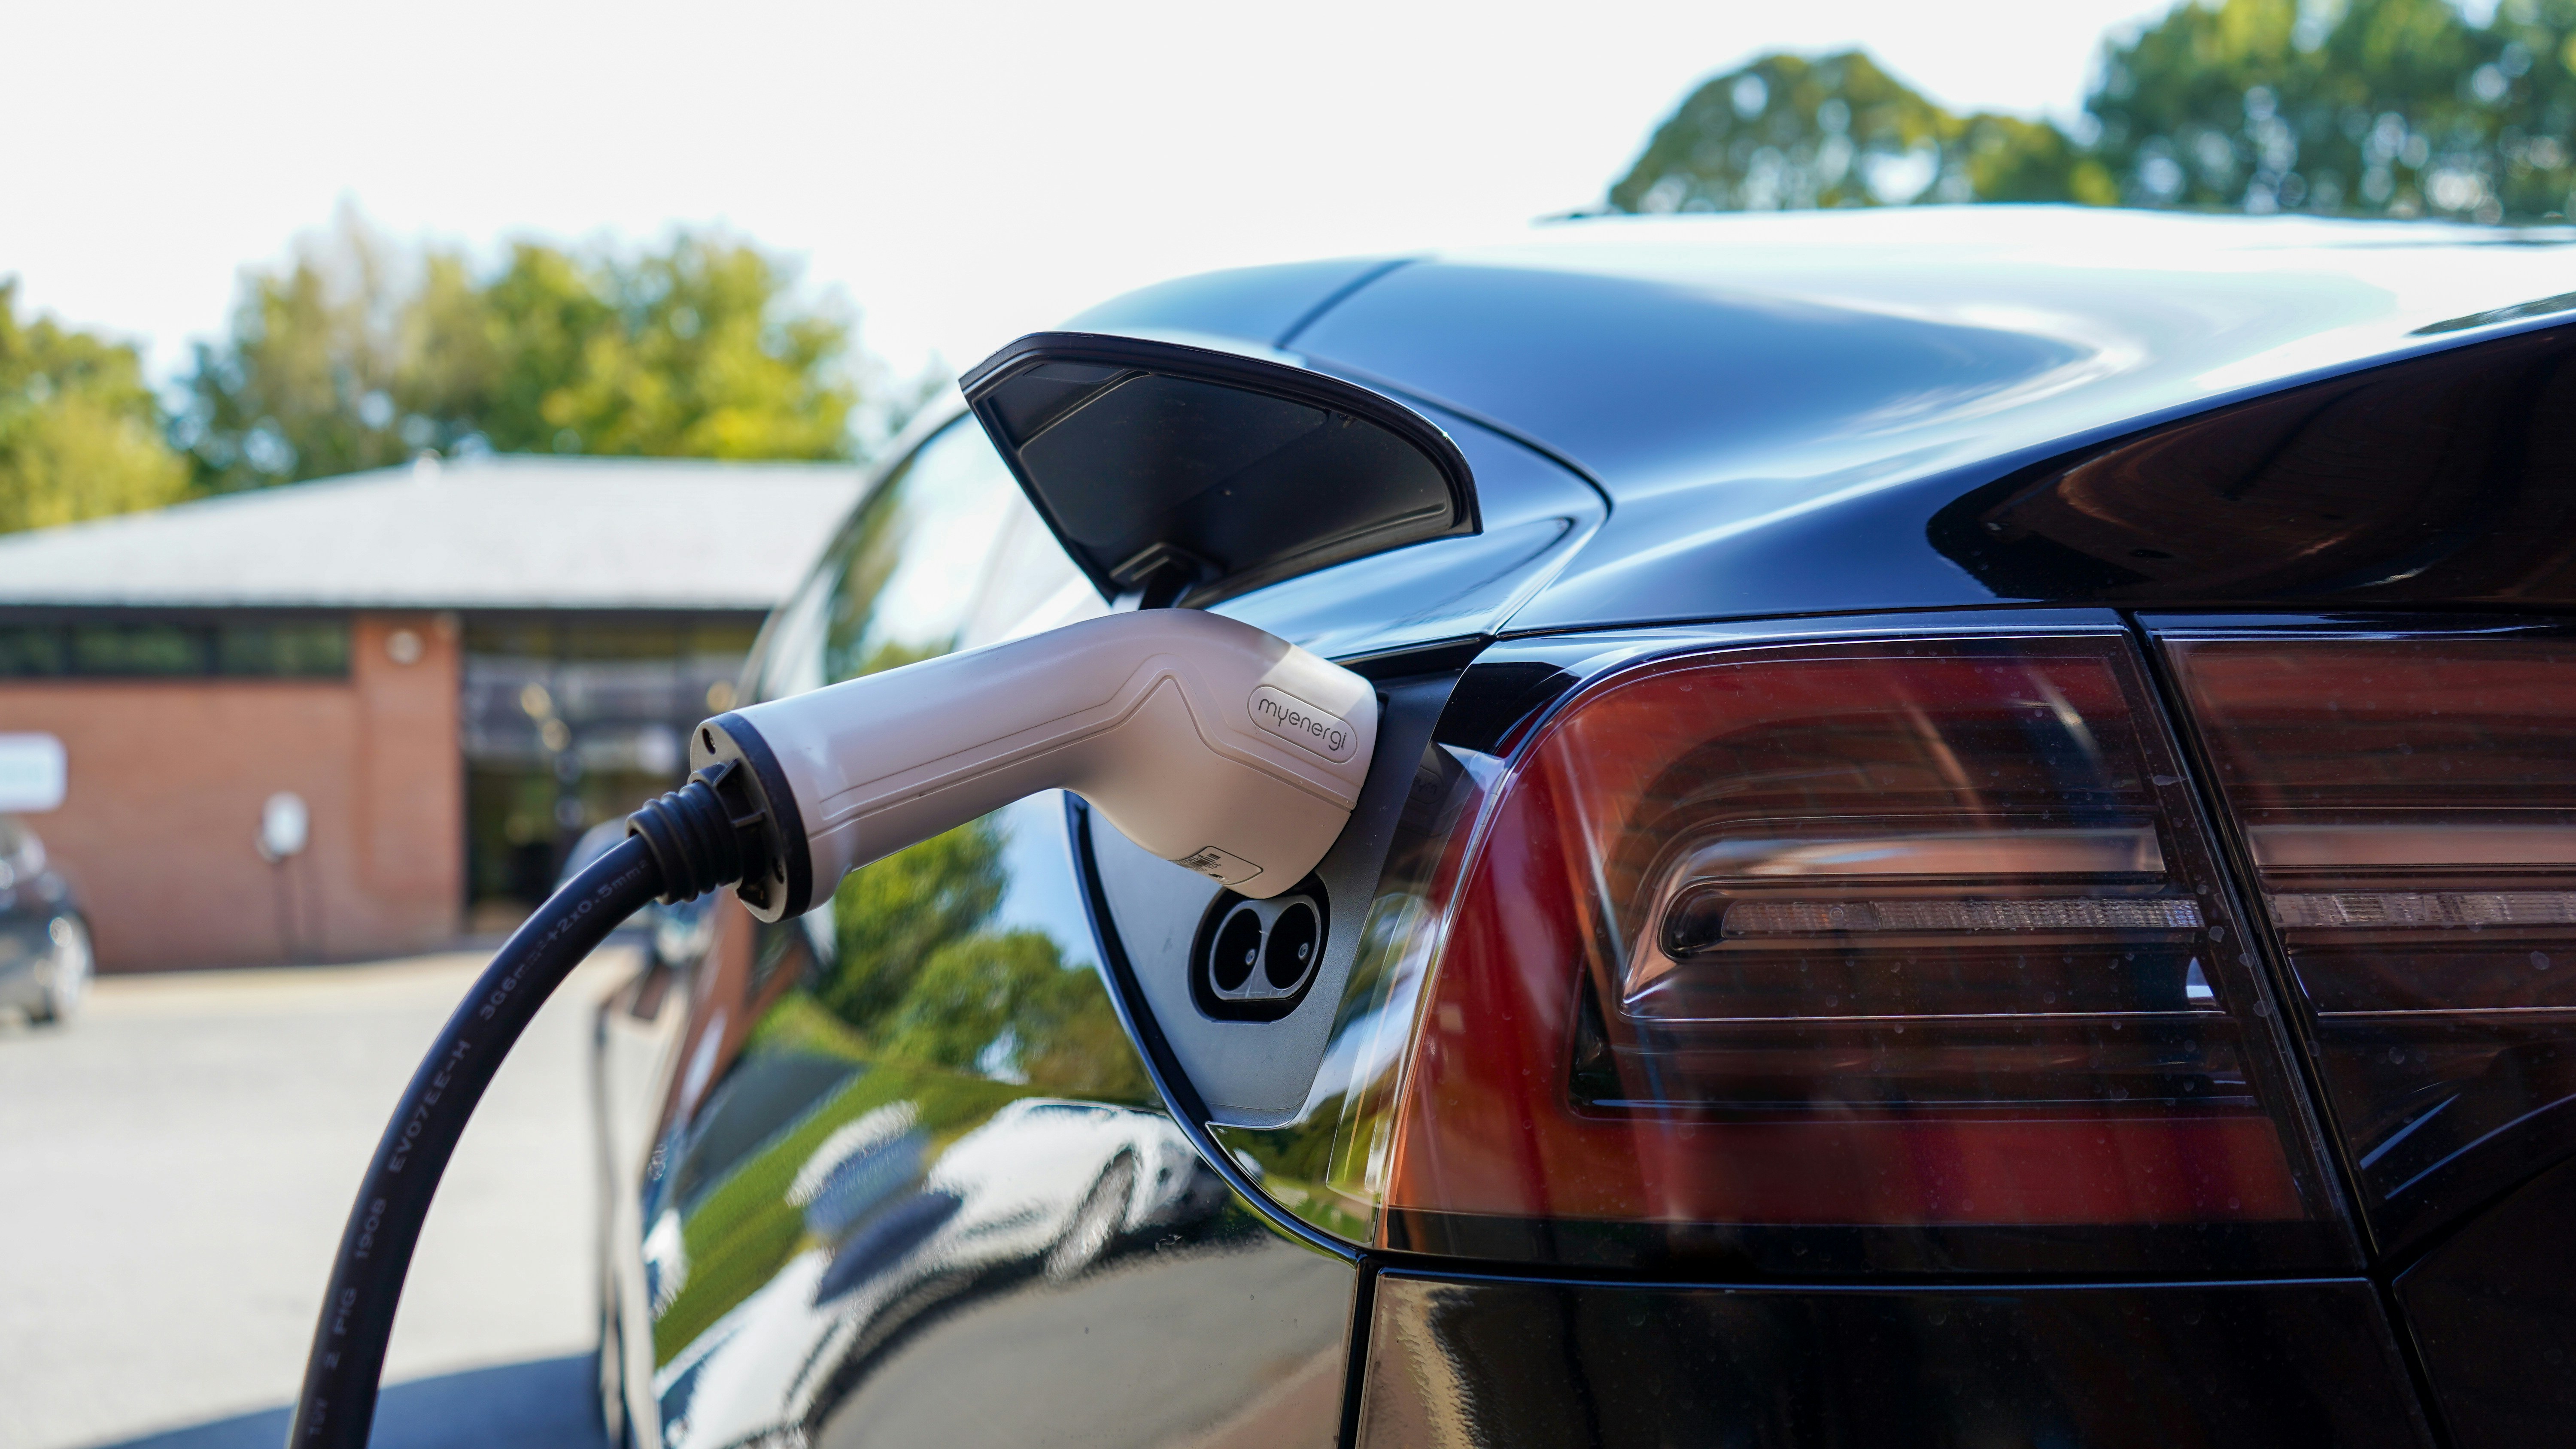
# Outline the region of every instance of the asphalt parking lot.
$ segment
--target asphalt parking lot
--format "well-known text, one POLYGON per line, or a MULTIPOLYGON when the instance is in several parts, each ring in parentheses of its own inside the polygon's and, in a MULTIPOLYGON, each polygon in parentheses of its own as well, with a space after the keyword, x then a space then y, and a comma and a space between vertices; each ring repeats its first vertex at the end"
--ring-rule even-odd
MULTIPOLYGON (((360 1169, 410 1069, 485 958, 458 954, 364 966, 107 978, 67 1031, 0 1023, 0 1449, 271 1449, 282 1440, 327 1264, 360 1169)), ((589 1353, 594 1340, 593 1189, 586 1054, 591 1008, 633 968, 632 955, 615 949, 588 963, 546 1008, 498 1077, 452 1164, 419 1250, 393 1341, 375 1442, 384 1449, 593 1444, 589 1353)))

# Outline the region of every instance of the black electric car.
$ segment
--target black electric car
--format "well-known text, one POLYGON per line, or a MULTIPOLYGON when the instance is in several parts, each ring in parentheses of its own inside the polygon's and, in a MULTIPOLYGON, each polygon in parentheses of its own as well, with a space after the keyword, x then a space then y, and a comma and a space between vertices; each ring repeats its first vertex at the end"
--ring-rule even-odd
POLYGON ((1265 268, 1175 281, 1112 301, 967 376, 967 406, 921 422, 758 645, 747 687, 766 699, 1123 607, 1211 608, 1257 624, 1375 680, 1383 716, 1367 792, 1335 851, 1295 892, 1256 902, 1132 846, 1071 796, 1038 797, 860 869, 813 913, 770 926, 721 901, 708 953, 662 1011, 656 1071, 606 1100, 650 1125, 609 1162, 602 1394, 612 1427, 638 1445, 1499 1446, 2521 1446, 2576 1442, 2576 311, 2576 233, 1998 208, 1572 223, 1489 249, 1265 268), (1359 385, 1454 443, 1473 496, 1424 487, 1418 458, 1314 441, 1363 423, 1300 385, 1317 374, 1359 385))
POLYGON ((94 961, 88 925, 70 883, 50 865, 42 839, 18 817, 0 812, 0 1008, 15 1008, 25 1019, 38 1024, 64 1024, 80 1012, 93 972, 94 961))

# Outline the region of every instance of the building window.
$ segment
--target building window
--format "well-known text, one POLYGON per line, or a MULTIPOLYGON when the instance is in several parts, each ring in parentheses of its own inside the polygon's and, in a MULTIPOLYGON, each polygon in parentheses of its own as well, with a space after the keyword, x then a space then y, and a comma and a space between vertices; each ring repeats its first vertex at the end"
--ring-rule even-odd
POLYGON ((350 628, 346 618, 201 622, 80 620, 0 624, 0 678, 247 678, 340 679, 349 673, 350 628))
POLYGON ((466 618, 463 633, 460 726, 466 766, 469 893, 475 903, 535 902, 551 891, 568 851, 584 830, 617 822, 648 798, 683 783, 688 734, 698 721, 732 706, 739 674, 760 622, 756 616, 680 616, 661 619, 487 615, 466 618))
POLYGON ((216 673, 227 676, 346 677, 350 661, 350 631, 345 621, 320 624, 304 623, 228 624, 215 629, 216 673))

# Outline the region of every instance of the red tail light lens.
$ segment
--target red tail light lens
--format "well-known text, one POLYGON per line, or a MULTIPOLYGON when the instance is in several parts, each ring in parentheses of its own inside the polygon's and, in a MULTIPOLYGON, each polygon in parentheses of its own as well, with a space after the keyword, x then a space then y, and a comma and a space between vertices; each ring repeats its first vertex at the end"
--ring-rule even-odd
POLYGON ((2447 638, 2171 637, 2167 646, 2254 866, 2294 979, 2334 1115, 2370 1220, 2394 1247, 2485 1201, 2576 1148, 2576 645, 2544 638, 2467 634, 2447 638))
POLYGON ((1379 1237, 1391 1246, 1507 1257, 1639 1264, 1676 1253, 1713 1253, 1789 1269, 2240 1266, 2341 1261, 2257 972, 2124 639, 2080 636, 1745 648, 1651 663, 1590 687, 1520 747, 1467 859, 1423 998, 1383 1173, 1379 1237))

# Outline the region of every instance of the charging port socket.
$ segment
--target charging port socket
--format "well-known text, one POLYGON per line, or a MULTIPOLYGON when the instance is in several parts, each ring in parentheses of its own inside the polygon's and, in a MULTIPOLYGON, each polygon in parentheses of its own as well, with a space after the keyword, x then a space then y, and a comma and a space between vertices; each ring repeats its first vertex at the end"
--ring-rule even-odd
POLYGON ((1231 891, 1220 892, 1203 918, 1193 950, 1190 978, 1193 999, 1201 1012, 1213 1019, 1235 1021, 1275 1021, 1295 1010, 1311 987, 1324 955, 1329 916, 1322 884, 1311 876, 1292 890, 1267 900, 1250 900, 1231 891))

